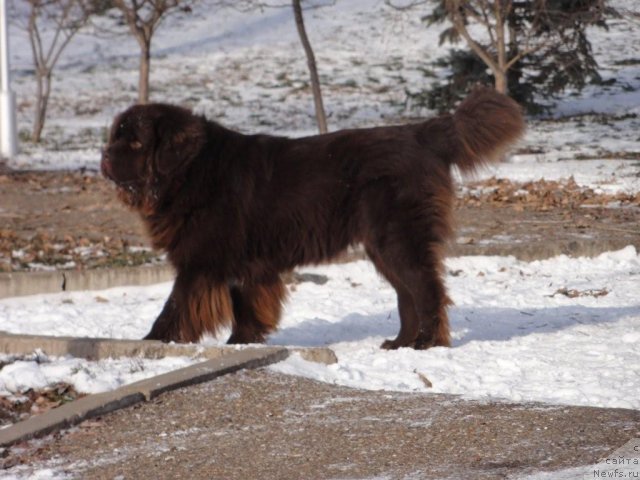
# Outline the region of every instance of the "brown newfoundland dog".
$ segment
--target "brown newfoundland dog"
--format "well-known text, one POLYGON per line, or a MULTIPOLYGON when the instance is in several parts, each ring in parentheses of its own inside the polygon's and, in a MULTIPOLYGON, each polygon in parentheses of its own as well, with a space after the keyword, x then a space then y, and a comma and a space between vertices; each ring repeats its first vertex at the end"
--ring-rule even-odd
POLYGON ((180 107, 162 104, 135 105, 115 118, 100 166, 104 175, 115 183, 121 200, 141 214, 156 248, 165 250, 177 274, 170 297, 146 338, 180 342, 197 342, 206 331, 214 335, 225 324, 233 327, 228 343, 259 343, 276 328, 287 291, 279 275, 301 265, 327 261, 352 245, 362 243, 373 264, 396 290, 401 323, 397 339, 384 341, 382 348, 447 346, 451 343, 446 308, 449 302, 443 281, 443 248, 452 235, 452 203, 455 195, 450 172, 453 165, 466 173, 483 163, 498 159, 525 131, 520 107, 508 97, 485 88, 472 92, 454 113, 415 124, 350 130, 295 139, 265 135, 246 135, 228 129, 180 107))

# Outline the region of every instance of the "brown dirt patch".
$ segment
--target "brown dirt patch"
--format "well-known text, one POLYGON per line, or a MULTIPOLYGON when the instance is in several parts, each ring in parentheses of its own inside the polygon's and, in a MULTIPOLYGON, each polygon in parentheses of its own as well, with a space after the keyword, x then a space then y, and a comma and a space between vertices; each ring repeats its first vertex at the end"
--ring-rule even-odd
POLYGON ((559 254, 582 255, 595 255, 603 251, 619 249, 627 245, 640 246, 640 193, 630 194, 623 193, 611 194, 596 193, 593 189, 581 187, 571 178, 564 181, 551 181, 541 180, 523 183, 493 178, 484 181, 467 184, 457 203, 458 240, 453 250, 455 254, 487 254, 514 255, 525 260, 543 258, 559 254))
MULTIPOLYGON (((0 271, 16 271, 48 268, 65 269, 81 269, 142 264, 161 261, 161 254, 150 249, 144 228, 137 215, 126 208, 118 201, 113 186, 97 173, 88 171, 32 172, 5 172, 0 173, 0 271)), ((512 254, 525 259, 545 257, 561 253, 589 255, 631 244, 640 247, 640 193, 605 195, 579 186, 571 179, 563 182, 541 181, 521 183, 500 179, 489 180, 467 184, 460 192, 456 207, 458 238, 452 254, 512 254)))
POLYGON ((158 254, 150 251, 144 228, 136 214, 126 209, 117 199, 113 187, 95 172, 76 171, 72 172, 7 172, 0 175, 0 216, 2 223, 0 230, 0 271, 17 271, 54 267, 60 269, 79 269, 112 266, 136 265, 157 260, 158 254))
POLYGON ((25 420, 31 416, 40 414, 64 404, 73 401, 86 395, 75 390, 73 386, 64 382, 60 382, 41 389, 31 389, 9 396, 0 396, 0 428, 25 420))

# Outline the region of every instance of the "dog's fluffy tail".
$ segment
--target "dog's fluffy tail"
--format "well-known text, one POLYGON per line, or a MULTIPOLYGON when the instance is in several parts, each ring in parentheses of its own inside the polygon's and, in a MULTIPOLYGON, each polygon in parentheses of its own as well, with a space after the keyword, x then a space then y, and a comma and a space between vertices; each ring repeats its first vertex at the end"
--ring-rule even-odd
MULTIPOLYGON (((477 88, 460 104, 453 114, 444 117, 447 126, 445 137, 438 140, 446 143, 436 147, 451 164, 455 164, 463 172, 471 172, 480 165, 500 160, 509 148, 515 144, 523 134, 525 130, 525 124, 521 108, 514 100, 489 88, 477 88)), ((430 132, 426 136, 427 143, 433 142, 440 132, 430 132)), ((426 124, 428 131, 430 125, 435 126, 442 117, 426 124)))

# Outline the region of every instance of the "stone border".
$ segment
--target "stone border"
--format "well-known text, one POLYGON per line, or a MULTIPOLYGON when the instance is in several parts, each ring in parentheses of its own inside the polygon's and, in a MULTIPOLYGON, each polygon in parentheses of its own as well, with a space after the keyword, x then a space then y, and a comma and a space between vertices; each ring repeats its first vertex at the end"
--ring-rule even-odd
POLYGON ((180 388, 205 382, 226 374, 235 372, 241 369, 252 369, 278 362, 288 357, 290 353, 288 349, 275 347, 260 347, 243 349, 216 359, 210 360, 127 385, 113 391, 87 396, 0 430, 0 446, 5 447, 23 441, 43 436, 62 429, 71 427, 92 418, 145 401, 150 401, 162 393, 180 388))
MULTIPOLYGON (((70 270, 38 271, 27 271, 0 273, 0 299, 4 298, 40 294, 58 293, 68 291, 100 290, 130 285, 141 286, 173 281, 175 274, 173 269, 168 263, 130 267, 99 268, 80 271, 70 270)), ((450 245, 448 256, 481 255, 512 255, 523 261, 541 260, 563 254, 573 257, 594 257, 606 251, 618 250, 632 244, 640 251, 640 242, 635 242, 625 237, 618 239, 595 240, 591 239, 570 239, 548 243, 514 243, 505 250, 505 245, 499 243, 479 244, 460 243, 460 237, 450 245)), ((368 258, 361 247, 353 247, 335 259, 331 263, 344 263, 368 258)), ((309 274, 293 272, 282 276, 286 283, 298 283, 306 281, 320 283, 317 278, 309 278, 309 274)))
MULTIPOLYGON (((169 344, 153 340, 136 340, 82 337, 65 337, 13 334, 0 331, 0 353, 12 355, 28 355, 38 351, 51 356, 62 356, 69 355, 90 360, 125 357, 163 358, 169 356, 177 356, 200 357, 208 359, 217 359, 237 353, 253 347, 237 346, 208 346, 196 344, 169 344)), ((260 346, 252 348, 258 350, 267 350, 271 348, 288 348, 289 352, 297 353, 305 360, 319 363, 330 364, 337 362, 337 357, 331 349, 320 347, 282 347, 260 346)))
POLYGON ((150 265, 148 266, 95 269, 81 271, 67 270, 4 273, 0 274, 0 298, 39 294, 56 293, 67 291, 100 290, 128 285, 147 285, 172 281, 175 275, 173 269, 168 265, 150 265))
POLYGON ((249 347, 241 346, 218 346, 210 347, 194 344, 168 344, 151 340, 124 340, 101 338, 79 338, 13 334, 0 331, 0 353, 15 355, 27 355, 37 351, 52 356, 62 356, 69 355, 90 360, 125 357, 163 358, 169 356, 205 357, 206 361, 127 385, 113 391, 87 396, 0 430, 0 447, 46 435, 58 430, 70 427, 88 419, 155 398, 161 393, 204 382, 241 369, 256 368, 283 360, 293 353, 297 353, 305 360, 328 364, 337 363, 337 357, 331 349, 319 347, 309 348, 266 346, 249 347))

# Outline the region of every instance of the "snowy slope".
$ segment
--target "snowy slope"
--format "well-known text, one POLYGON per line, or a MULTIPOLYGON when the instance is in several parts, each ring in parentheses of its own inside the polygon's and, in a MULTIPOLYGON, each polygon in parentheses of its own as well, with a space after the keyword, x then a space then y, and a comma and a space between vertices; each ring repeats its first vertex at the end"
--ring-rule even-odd
MULTIPOLYGON (((223 123, 246 132, 258 131, 298 136, 316 131, 305 58, 297 38, 290 9, 272 8, 243 12, 232 9, 217 9, 204 0, 191 13, 169 18, 159 29, 153 40, 151 84, 151 100, 180 103, 223 123)), ((411 118, 427 116, 433 112, 411 108, 406 93, 424 89, 447 73, 432 63, 450 48, 438 45, 439 27, 427 28, 420 20, 427 6, 403 12, 388 8, 383 0, 338 0, 335 6, 306 11, 306 24, 316 52, 330 129, 396 123, 411 118)), ((136 101, 138 47, 121 26, 119 35, 94 34, 114 22, 102 18, 99 30, 93 25, 82 31, 66 50, 54 75, 54 86, 43 146, 22 143, 22 153, 10 162, 15 166, 33 168, 97 168, 99 153, 107 129, 114 115, 136 101)), ((616 79, 612 86, 589 86, 581 96, 568 92, 559 100, 556 114, 575 116, 556 121, 532 121, 523 148, 536 153, 534 161, 554 161, 582 156, 615 158, 620 152, 639 151, 640 66, 634 46, 640 43, 640 24, 616 18, 607 30, 595 29, 589 34, 605 80, 616 79)), ((11 26, 11 54, 21 136, 27 137, 32 123, 35 86, 29 44, 23 30, 11 26)), ((613 4, 635 8, 631 0, 618 0, 613 4)))

